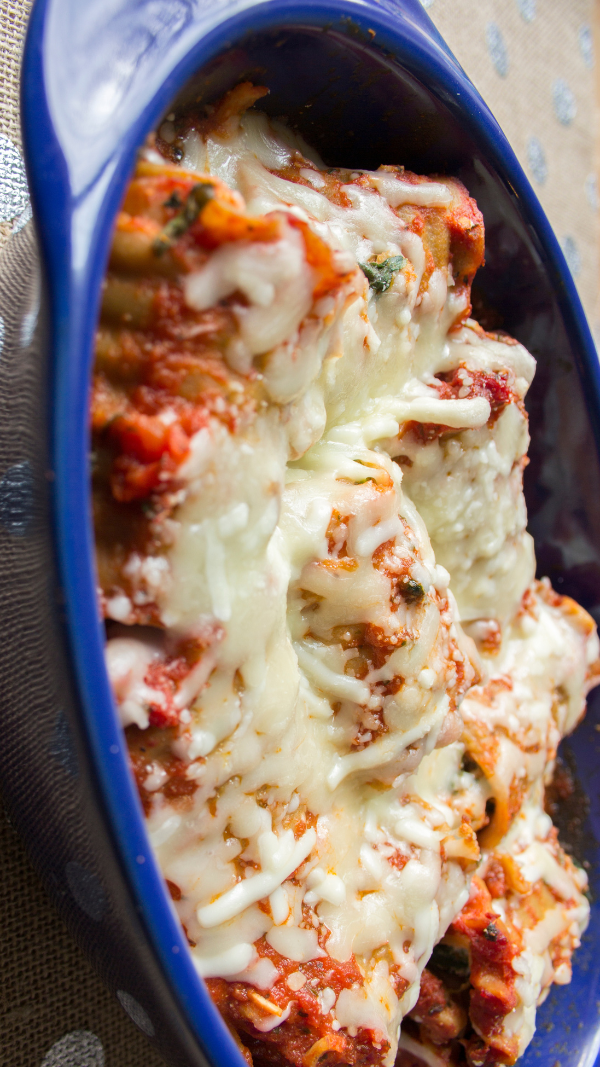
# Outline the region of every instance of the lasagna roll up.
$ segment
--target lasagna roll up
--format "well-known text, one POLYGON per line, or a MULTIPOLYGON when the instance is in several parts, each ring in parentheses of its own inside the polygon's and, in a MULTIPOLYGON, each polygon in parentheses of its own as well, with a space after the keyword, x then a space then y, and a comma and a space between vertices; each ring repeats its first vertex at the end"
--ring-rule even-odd
POLYGON ((536 1000, 568 960, 585 921, 581 890, 548 825, 531 822, 556 744, 581 714, 584 690, 595 679, 596 633, 584 613, 533 581, 534 564, 520 481, 528 439, 523 401, 535 364, 520 344, 484 333, 470 317, 470 283, 483 257, 483 219, 465 188, 451 177, 424 178, 391 166, 371 172, 328 169, 300 137, 251 106, 266 90, 242 83, 206 115, 167 120, 142 151, 116 223, 103 300, 92 395, 93 481, 100 599, 107 626, 107 662, 151 839, 198 969, 249 1062, 274 1067, 314 1067, 318 1063, 392 1067, 398 1051, 448 1063, 464 1045, 471 1063, 511 1063, 530 1035, 536 1000), (516 932, 526 912, 534 929, 549 900, 548 862, 537 881, 524 872, 534 849, 544 849, 576 887, 565 900, 572 940, 559 927, 543 950, 516 932), (466 968, 459 1000, 430 961, 453 948, 466 968), (497 954, 481 953, 481 915, 498 916, 497 954), (506 988, 492 1017, 481 1008, 491 972, 506 988), (432 998, 446 997, 447 1025, 431 1029, 423 1021, 432 998), (514 963, 533 976, 524 992, 507 973, 514 963))

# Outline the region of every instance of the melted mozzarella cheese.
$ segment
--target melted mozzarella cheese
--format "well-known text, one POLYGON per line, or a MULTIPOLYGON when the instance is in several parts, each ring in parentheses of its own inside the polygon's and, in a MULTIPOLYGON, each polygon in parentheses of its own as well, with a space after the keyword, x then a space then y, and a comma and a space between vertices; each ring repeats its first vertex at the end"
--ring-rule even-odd
MULTIPOLYGON (((351 1036, 364 1029, 390 1045, 382 1063, 393 1065, 401 1019, 417 1002, 420 975, 435 945, 468 898, 469 872, 478 856, 476 840, 458 832, 480 786, 460 767, 464 752, 456 709, 473 676, 474 647, 458 619, 511 619, 533 577, 533 552, 525 521, 520 474, 528 442, 526 416, 511 402, 494 422, 486 396, 442 398, 433 376, 458 367, 511 372, 521 399, 533 375, 533 360, 523 348, 487 338, 470 327, 448 334, 467 298, 455 293, 450 269, 435 270, 420 294, 425 262, 423 244, 393 210, 401 204, 449 206, 457 195, 451 181, 411 184, 390 173, 373 173, 367 186, 346 185, 347 207, 332 203, 320 190, 316 168, 309 188, 271 173, 290 164, 301 142, 259 113, 246 115, 227 137, 188 135, 184 166, 218 175, 245 198, 250 212, 287 211, 313 228, 339 254, 339 270, 349 272, 336 294, 313 301, 313 277, 298 230, 284 222, 281 239, 271 245, 225 244, 185 284, 189 307, 203 309, 239 291, 245 296, 235 312, 239 331, 225 354, 233 369, 246 372, 259 356, 264 397, 256 419, 234 435, 215 419, 198 433, 179 473, 186 490, 172 521, 167 570, 154 591, 166 628, 185 635, 211 624, 219 630, 191 683, 181 682, 175 699, 182 724, 175 749, 196 789, 185 810, 156 790, 147 823, 164 875, 182 890, 178 906, 200 974, 243 980, 267 990, 276 978, 255 948, 260 938, 298 964, 325 956, 340 962, 356 957, 364 983, 326 998, 326 1012, 351 1036), (387 292, 376 297, 357 265, 378 254, 407 258, 387 292), (428 444, 408 443, 404 429, 415 422, 457 430, 428 444)), ((540 602, 533 634, 511 629, 498 669, 514 678, 510 715, 503 704, 482 710, 474 690, 462 707, 495 729, 503 714, 516 721, 501 742, 516 749, 498 760, 502 782, 524 767, 522 745, 539 733, 544 753, 527 774, 540 777, 548 752, 579 715, 585 670, 559 619, 540 602), (551 695, 560 684, 569 694, 556 722, 551 715, 551 695)), ((125 724, 147 725, 143 669, 157 653, 145 636, 108 642, 108 663, 125 724)), ((519 862, 562 885, 550 860, 530 843, 519 862)), ((285 1022, 285 1013, 265 1020, 265 1031, 285 1022)))
POLYGON ((580 938, 589 920, 589 905, 585 892, 588 883, 585 871, 576 867, 560 846, 553 833, 551 819, 543 812, 543 791, 539 779, 526 799, 509 832, 497 850, 498 855, 506 853, 514 857, 523 877, 530 887, 545 886, 552 892, 544 898, 538 894, 537 921, 532 925, 529 909, 529 897, 526 891, 521 899, 514 895, 494 901, 494 906, 498 913, 508 918, 521 933, 522 948, 512 964, 517 976, 515 987, 520 1002, 503 1021, 504 1033, 517 1036, 519 1055, 525 1050, 534 1033, 536 1008, 545 998, 553 981, 561 985, 570 980, 572 952, 580 945, 580 938))
MULTIPOLYGON (((438 559, 452 575, 452 586, 463 620, 491 618, 506 622, 512 618, 534 576, 535 564, 532 539, 526 531, 526 511, 522 488, 522 462, 529 444, 526 415, 515 402, 507 404, 495 422, 471 428, 465 420, 463 432, 423 444, 402 437, 394 452, 408 457, 411 462, 405 469, 405 486, 425 520, 438 559)), ((473 371, 512 371, 518 396, 522 399, 533 376, 534 364, 531 356, 519 345, 501 343, 481 336, 475 329, 465 327, 449 341, 448 351, 440 368, 462 365, 473 371)))

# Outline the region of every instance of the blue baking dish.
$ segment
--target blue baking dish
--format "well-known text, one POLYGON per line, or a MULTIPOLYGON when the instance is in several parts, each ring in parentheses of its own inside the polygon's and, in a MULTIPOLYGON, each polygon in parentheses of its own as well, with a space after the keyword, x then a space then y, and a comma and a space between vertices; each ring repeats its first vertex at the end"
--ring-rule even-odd
MULTIPOLYGON (((0 314, 6 323, 0 369, 0 683, 3 729, 0 780, 8 810, 64 919, 134 1022, 152 1039, 168 1063, 182 1067, 240 1067, 243 1061, 196 973, 149 846, 104 667, 103 636, 96 605, 89 495, 87 406, 94 333, 111 228, 138 146, 180 93, 210 101, 244 77, 254 77, 271 87, 264 109, 287 117, 331 164, 367 167, 399 162, 420 173, 445 172, 459 176, 477 199, 486 220, 487 261, 474 286, 476 309, 525 343, 539 361, 529 407, 533 440, 526 488, 540 571, 600 618, 600 373, 597 356, 569 270, 545 217, 503 133, 416 0, 43 0, 36 0, 23 63, 23 135, 35 219, 11 239, 0 276, 0 314)), ((526 1066, 594 1067, 600 1047, 600 904, 593 900, 591 924, 576 958, 572 986, 554 992, 539 1012, 536 1038, 522 1061, 526 1066)), ((577 832, 595 898, 600 887, 597 840, 600 836, 600 696, 593 694, 587 719, 568 743, 567 757, 575 766, 582 790, 577 832)))

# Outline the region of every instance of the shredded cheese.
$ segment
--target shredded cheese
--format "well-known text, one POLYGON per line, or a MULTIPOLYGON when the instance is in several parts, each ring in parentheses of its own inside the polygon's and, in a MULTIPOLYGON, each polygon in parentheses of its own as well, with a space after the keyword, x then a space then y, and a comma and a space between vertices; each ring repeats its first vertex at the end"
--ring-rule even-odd
MULTIPOLYGON (((518 961, 520 1005, 504 1024, 525 1046, 545 979, 536 961, 570 925, 585 926, 584 883, 562 864, 541 814, 540 781, 561 737, 579 718, 597 649, 596 633, 533 586, 534 560, 520 476, 529 438, 523 401, 535 364, 522 346, 485 335, 466 315, 468 292, 454 279, 451 260, 431 268, 422 237, 407 224, 412 209, 454 209, 463 195, 453 180, 408 180, 392 169, 346 175, 336 198, 327 196, 328 173, 304 144, 260 112, 250 112, 203 136, 193 129, 185 139, 182 167, 226 182, 252 215, 277 219, 277 239, 224 241, 184 276, 183 296, 188 311, 201 314, 226 301, 235 327, 223 350, 227 367, 256 387, 256 413, 233 430, 214 412, 196 432, 177 470, 178 490, 161 556, 130 556, 127 577, 136 593, 108 595, 104 608, 115 622, 129 623, 136 604, 151 600, 168 635, 195 637, 201 650, 189 669, 162 682, 170 644, 142 630, 108 640, 106 661, 124 725, 147 729, 153 714, 175 715, 173 753, 185 769, 185 802, 163 790, 167 775, 157 763, 146 777, 149 833, 165 877, 178 888, 177 904, 200 975, 249 984, 254 1027, 265 1034, 286 1024, 292 1010, 253 990, 270 991, 280 978, 276 965, 256 948, 259 942, 298 966, 285 980, 292 995, 307 985, 301 967, 313 961, 356 962, 362 980, 336 994, 329 985, 319 991, 320 1012, 348 1036, 369 1033, 383 1067, 393 1067, 401 1019, 417 1004, 420 977, 435 945, 465 904, 480 849, 471 826, 483 826, 488 798, 496 801, 499 849, 514 857, 526 883, 547 884, 559 902, 526 934, 518 961), (329 250, 327 285, 302 226, 329 250), (298 181, 282 176, 303 152, 298 181), (471 751, 479 772, 462 762, 471 751)), ((443 1058, 402 1033, 399 1047, 436 1067, 443 1058)), ((556 981, 565 979, 565 961, 556 963, 556 981)))

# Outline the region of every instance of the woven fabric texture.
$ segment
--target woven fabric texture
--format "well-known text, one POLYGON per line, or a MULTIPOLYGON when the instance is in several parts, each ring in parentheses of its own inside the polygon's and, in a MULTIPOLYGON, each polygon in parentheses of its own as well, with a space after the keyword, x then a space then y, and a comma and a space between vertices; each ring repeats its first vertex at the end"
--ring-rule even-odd
MULTIPOLYGON (((598 299, 598 195, 596 179, 596 127, 593 0, 422 0, 429 14, 501 123, 545 207, 565 252, 595 334, 600 343, 600 305, 598 299)), ((19 840, 6 820, 0 816, 0 921, 3 973, 0 1007, 0 1062, 6 1067, 160 1067, 162 1061, 99 981, 47 901, 19 840)), ((20 56, 30 5, 29 0, 0 0, 0 247, 27 218, 27 196, 22 159, 18 109, 20 56)))
POLYGON ((23 0, 19 3, 12 0, 0 0, 0 245, 8 239, 15 216, 11 216, 11 206, 20 207, 20 200, 13 195, 7 206, 8 210, 2 210, 3 203, 11 193, 11 176, 18 172, 15 168, 15 158, 10 151, 13 145, 17 151, 21 146, 21 136, 19 114, 19 78, 22 49, 32 0, 23 0), (7 151, 11 155, 12 169, 5 170, 7 151))
POLYGON ((596 341, 600 348, 600 314, 599 259, 600 220, 597 178, 597 72, 594 54, 594 21, 600 19, 600 3, 589 0, 422 0, 423 5, 506 133, 553 226, 573 274, 596 341))
POLYGON ((16 144, 20 146, 21 140, 19 117, 19 76, 22 48, 31 6, 30 0, 23 0, 19 4, 12 0, 0 0, 0 20, 2 43, 0 50, 0 132, 11 139, 16 144))
POLYGON ((5 1067, 163 1067, 164 1062, 104 987, 54 911, 29 863, 22 844, 4 816, 0 813, 0 913, 2 976, 2 991, 0 999, 0 1063, 5 1067))
POLYGON ((164 1067, 162 1059, 106 990, 59 919, 31 867, 24 848, 6 818, 0 812, 0 914, 2 973, 2 991, 0 999, 0 1063, 5 1067, 164 1067))

